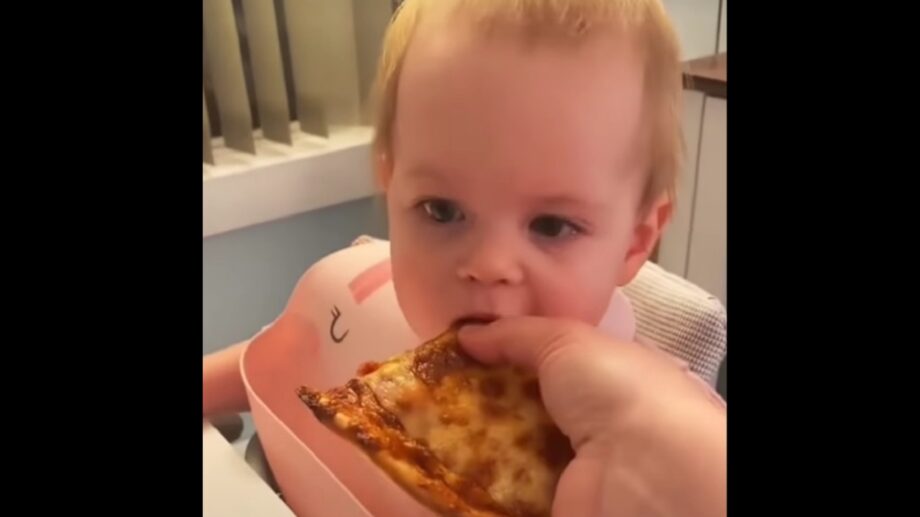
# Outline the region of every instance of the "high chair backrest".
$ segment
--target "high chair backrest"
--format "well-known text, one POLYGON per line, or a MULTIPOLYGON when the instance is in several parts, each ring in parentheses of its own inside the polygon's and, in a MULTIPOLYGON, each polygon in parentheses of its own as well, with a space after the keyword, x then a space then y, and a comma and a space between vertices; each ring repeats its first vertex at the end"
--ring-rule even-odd
POLYGON ((691 370, 714 387, 716 383, 719 369, 727 350, 727 311, 718 298, 689 281, 664 269, 653 262, 647 262, 634 280, 622 289, 633 305, 636 320, 638 337, 656 344, 689 364, 691 370))

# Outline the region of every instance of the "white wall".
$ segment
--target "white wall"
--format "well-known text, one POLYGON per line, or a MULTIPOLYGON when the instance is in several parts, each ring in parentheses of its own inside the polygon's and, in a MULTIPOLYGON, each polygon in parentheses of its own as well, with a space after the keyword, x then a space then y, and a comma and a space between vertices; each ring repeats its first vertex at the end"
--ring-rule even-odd
POLYGON ((663 234, 659 247, 658 262, 664 268, 688 279, 714 295, 727 305, 726 286, 727 243, 727 100, 709 97, 698 91, 686 91, 683 125, 687 148, 686 165, 681 175, 677 193, 677 207, 671 222, 663 234))
POLYGON ((699 146, 693 220, 687 259, 686 278, 718 297, 723 304, 727 304, 726 282, 727 252, 727 101, 708 96, 705 100, 699 146))
POLYGON ((719 0, 664 0, 664 4, 672 18, 682 45, 685 59, 692 59, 713 54, 717 52, 719 36, 717 35, 720 16, 719 0))
POLYGON ((687 272, 687 253, 689 248, 697 178, 696 171, 705 94, 695 91, 685 91, 683 122, 682 127, 686 144, 685 167, 681 173, 677 189, 677 205, 671 221, 660 241, 657 263, 666 269, 678 275, 685 276, 687 272))

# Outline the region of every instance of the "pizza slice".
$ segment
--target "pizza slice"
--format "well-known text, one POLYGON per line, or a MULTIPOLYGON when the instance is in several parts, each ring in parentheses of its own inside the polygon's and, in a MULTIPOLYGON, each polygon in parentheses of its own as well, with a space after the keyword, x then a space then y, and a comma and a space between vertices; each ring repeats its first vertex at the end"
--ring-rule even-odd
POLYGON ((563 469, 575 455, 568 440, 557 428, 543 407, 536 377, 513 367, 489 367, 476 362, 460 349, 455 328, 430 341, 380 364, 366 364, 343 386, 320 392, 302 386, 297 394, 321 422, 362 449, 372 460, 420 501, 443 515, 472 516, 550 516, 555 489, 563 469))

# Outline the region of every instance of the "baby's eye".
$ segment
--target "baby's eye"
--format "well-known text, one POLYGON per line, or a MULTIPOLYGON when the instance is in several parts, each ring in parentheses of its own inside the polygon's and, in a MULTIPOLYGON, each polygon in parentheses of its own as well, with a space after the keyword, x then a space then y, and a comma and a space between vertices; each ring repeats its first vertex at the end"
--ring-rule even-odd
POLYGON ((558 216, 539 216, 530 223, 530 230, 540 236, 552 238, 560 238, 567 237, 581 233, 581 229, 576 225, 558 216))
POLYGON ((444 224, 454 222, 462 221, 465 217, 456 204, 447 200, 435 199, 422 202, 422 207, 429 218, 438 223, 444 224))

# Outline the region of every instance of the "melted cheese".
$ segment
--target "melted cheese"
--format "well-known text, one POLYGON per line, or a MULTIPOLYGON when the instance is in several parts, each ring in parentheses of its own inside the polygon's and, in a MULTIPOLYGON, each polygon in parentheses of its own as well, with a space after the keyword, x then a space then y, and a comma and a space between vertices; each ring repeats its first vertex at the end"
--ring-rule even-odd
POLYGON ((570 459, 569 444, 550 422, 540 403, 535 381, 510 369, 489 370, 471 367, 447 373, 435 383, 425 383, 414 375, 411 356, 404 356, 397 361, 385 364, 364 378, 382 406, 397 416, 409 436, 428 446, 434 455, 450 470, 476 483, 488 491, 493 499, 504 507, 517 509, 520 514, 548 514, 558 477, 565 463, 570 459))

